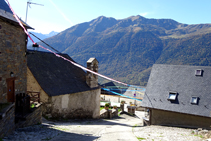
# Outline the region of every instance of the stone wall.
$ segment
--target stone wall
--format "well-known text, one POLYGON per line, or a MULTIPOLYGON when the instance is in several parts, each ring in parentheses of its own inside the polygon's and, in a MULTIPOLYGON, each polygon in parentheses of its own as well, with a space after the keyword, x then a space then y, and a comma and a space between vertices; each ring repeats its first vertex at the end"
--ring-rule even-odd
POLYGON ((205 128, 210 129, 211 123, 211 118, 207 117, 196 116, 192 115, 185 114, 173 112, 164 111, 162 110, 158 110, 152 109, 151 112, 151 124, 154 125, 166 125, 182 127, 202 128, 205 128))
POLYGON ((31 91, 40 92, 40 97, 42 104, 42 111, 43 115, 50 117, 58 118, 62 117, 63 118, 98 118, 100 115, 100 88, 94 90, 73 94, 69 94, 58 96, 49 97, 43 90, 34 77, 30 70, 27 67, 27 91, 31 91))
MULTIPOLYGON (((86 76, 86 82, 89 87, 92 88, 98 87, 98 76, 94 74, 87 71, 86 76)), ((88 69, 98 73, 98 60, 97 62, 96 58, 90 58, 87 62, 87 67, 88 69)))
POLYGON ((11 78, 10 73, 12 72, 14 73, 14 77, 16 77, 15 84, 15 89, 16 91, 25 93, 26 91, 26 73, 27 63, 25 54, 26 48, 26 35, 21 27, 12 25, 11 24, 0 19, 0 70, 0 77, 2 77, 2 79, 0 82, 0 103, 4 103, 7 102, 7 84, 6 80, 7 78, 11 78))
POLYGON ((27 68, 27 91, 38 92, 40 92, 40 96, 41 102, 46 103, 51 102, 50 100, 49 102, 49 97, 41 87, 37 81, 28 67, 27 68))
POLYGON ((38 92, 40 92, 40 100, 42 103, 42 111, 43 115, 47 115, 47 114, 51 113, 52 109, 51 97, 49 97, 41 87, 37 81, 28 67, 27 68, 27 91, 38 92))
POLYGON ((8 135, 14 131, 15 129, 15 104, 13 104, 9 106, 1 113, 0 126, 0 138, 4 138, 3 137, 8 135))
POLYGON ((110 109, 112 110, 108 109, 109 110, 102 109, 100 112, 100 118, 105 119, 109 119, 113 118, 118 117, 118 109, 110 109))
POLYGON ((100 116, 100 88, 97 89, 88 91, 72 94, 63 95, 59 96, 53 96, 52 99, 52 113, 51 113, 53 117, 72 118, 99 118, 100 116))
POLYGON ((33 125, 40 124, 42 123, 42 107, 40 104, 39 107, 34 108, 34 111, 31 113, 30 113, 27 115, 25 120, 21 121, 19 121, 16 125, 15 124, 16 128, 21 128, 33 125))

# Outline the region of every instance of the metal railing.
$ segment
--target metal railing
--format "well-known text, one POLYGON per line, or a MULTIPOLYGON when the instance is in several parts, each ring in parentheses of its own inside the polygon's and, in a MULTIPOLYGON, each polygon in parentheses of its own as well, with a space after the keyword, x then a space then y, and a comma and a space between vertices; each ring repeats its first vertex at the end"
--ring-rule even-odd
POLYGON ((40 103, 40 92, 27 91, 27 93, 30 97, 30 100, 32 101, 32 105, 33 104, 36 102, 40 103))

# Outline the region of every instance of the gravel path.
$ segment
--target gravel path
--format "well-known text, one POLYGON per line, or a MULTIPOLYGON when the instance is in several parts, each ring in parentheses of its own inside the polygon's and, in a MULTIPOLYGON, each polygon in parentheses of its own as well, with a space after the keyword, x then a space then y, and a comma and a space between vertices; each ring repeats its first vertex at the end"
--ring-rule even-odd
POLYGON ((198 141, 203 140, 199 137, 191 134, 192 130, 190 129, 172 127, 156 126, 143 126, 142 120, 143 112, 137 111, 135 117, 125 114, 122 115, 118 118, 113 119, 85 120, 75 120, 59 122, 54 122, 48 121, 44 119, 42 124, 24 128, 18 129, 11 135, 2 139, 5 141, 40 141, 44 140, 57 141, 90 141, 138 141, 144 140, 155 141, 187 141, 185 140, 194 141, 198 141))
POLYGON ((193 130, 191 129, 180 128, 174 127, 156 126, 146 126, 144 127, 138 128, 134 127, 133 130, 134 135, 141 140, 154 141, 198 141, 202 140, 202 138, 198 136, 191 134, 193 130))

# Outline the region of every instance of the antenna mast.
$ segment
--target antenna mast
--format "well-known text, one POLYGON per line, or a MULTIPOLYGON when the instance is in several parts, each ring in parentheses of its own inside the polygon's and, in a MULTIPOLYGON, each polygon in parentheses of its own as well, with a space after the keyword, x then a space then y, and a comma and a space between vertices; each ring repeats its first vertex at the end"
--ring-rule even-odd
POLYGON ((28 7, 30 7, 30 4, 41 5, 39 6, 44 6, 44 5, 36 3, 30 2, 30 0, 27 2, 26 14, 25 23, 27 23, 27 19, 28 7))

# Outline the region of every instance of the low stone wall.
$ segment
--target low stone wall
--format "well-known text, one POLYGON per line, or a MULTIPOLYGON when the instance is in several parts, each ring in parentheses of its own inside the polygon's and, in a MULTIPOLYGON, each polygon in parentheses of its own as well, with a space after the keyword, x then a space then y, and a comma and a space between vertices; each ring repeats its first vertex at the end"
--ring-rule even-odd
POLYGON ((15 126, 15 128, 21 128, 29 126, 38 124, 42 123, 42 107, 40 104, 39 106, 35 108, 33 112, 27 115, 25 120, 23 121, 19 121, 15 126))
POLYGON ((105 101, 119 103, 123 100, 127 103, 124 103, 129 105, 131 101, 132 103, 137 105, 137 107, 140 107, 141 105, 141 101, 131 99, 124 97, 113 95, 111 95, 101 94, 101 101, 105 101))
POLYGON ((102 109, 100 112, 100 118, 105 119, 110 119, 114 117, 118 117, 118 109, 114 109, 108 110, 102 109))
POLYGON ((8 135, 14 131, 15 129, 15 105, 13 104, 9 106, 0 113, 0 138, 4 138, 3 137, 8 135))
POLYGON ((100 111, 100 118, 105 119, 103 118, 108 118, 108 114, 107 110, 103 109, 100 111))
POLYGON ((112 109, 112 117, 118 117, 118 109, 112 109))
POLYGON ((129 113, 134 115, 135 113, 136 107, 134 106, 127 106, 128 110, 128 114, 129 113))

